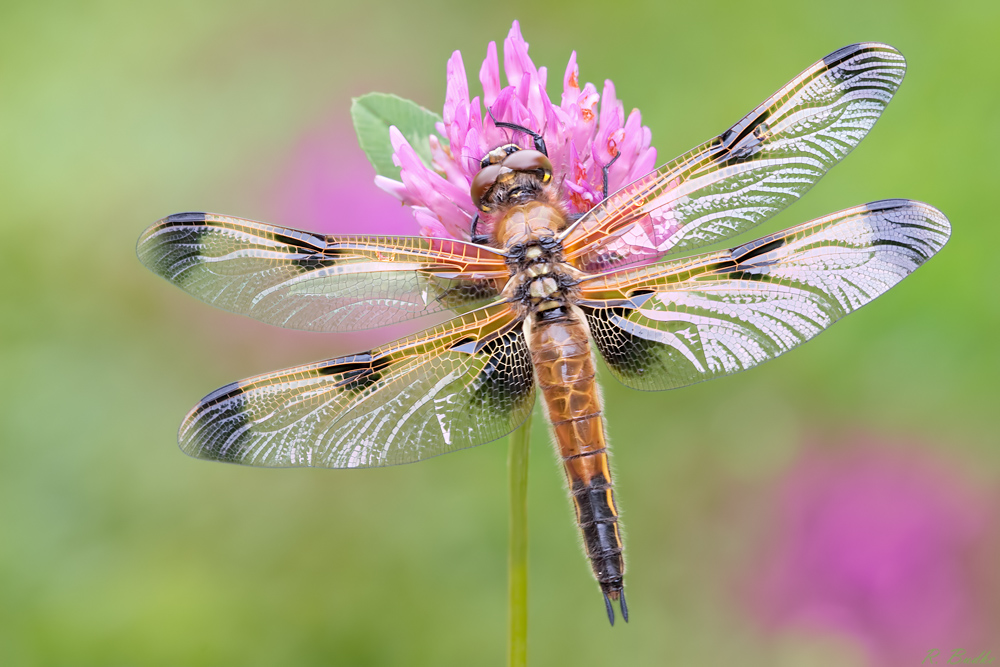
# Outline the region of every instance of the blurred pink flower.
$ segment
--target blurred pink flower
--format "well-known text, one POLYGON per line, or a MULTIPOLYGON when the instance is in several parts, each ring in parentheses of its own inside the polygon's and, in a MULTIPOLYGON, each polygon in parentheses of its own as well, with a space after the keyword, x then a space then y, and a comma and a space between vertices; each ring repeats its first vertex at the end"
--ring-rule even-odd
POLYGON ((965 650, 970 658, 991 647, 997 659, 1000 646, 988 646, 987 621, 990 601, 982 599, 989 577, 976 569, 975 554, 989 548, 990 505, 952 465, 920 456, 915 446, 893 448, 862 439, 849 452, 834 453, 813 449, 789 472, 779 488, 774 541, 762 567, 753 573, 752 598, 758 616, 770 630, 810 629, 844 634, 860 642, 876 665, 917 665, 933 649, 940 650, 938 662, 945 664, 955 649, 965 650))
MULTIPOLYGON (((432 135, 433 169, 427 167, 399 131, 390 131, 395 163, 401 167, 401 182, 379 176, 375 183, 413 208, 422 235, 468 239, 471 221, 477 212, 470 195, 470 183, 480 168, 479 161, 489 150, 512 141, 525 148, 532 146, 530 137, 512 136, 510 129, 498 128, 482 108, 481 101, 498 121, 517 124, 542 134, 553 166, 553 177, 569 213, 584 213, 600 201, 602 193, 602 167, 620 155, 609 171, 609 191, 615 191, 654 169, 656 158, 649 128, 642 125, 640 112, 633 110, 627 119, 611 81, 604 82, 603 97, 590 82, 581 89, 575 51, 571 55, 564 75, 561 104, 552 104, 546 90, 547 69, 534 66, 516 20, 504 43, 504 68, 509 85, 501 88, 496 42, 490 42, 479 75, 484 95, 471 98, 461 52, 455 51, 447 64, 447 88, 442 121, 436 130, 449 141, 447 147, 432 135)), ((491 221, 483 220, 487 230, 491 221)))
MULTIPOLYGON (((372 182, 375 171, 358 142, 349 117, 332 116, 323 124, 308 130, 295 142, 269 196, 269 218, 284 226, 326 234, 414 235, 417 230, 408 209, 397 200, 388 196, 372 182)), ((254 335, 253 350, 263 349, 259 337, 264 336, 287 346, 292 340, 297 348, 315 346, 317 356, 344 354, 386 342, 413 332, 413 325, 400 324, 373 331, 341 333, 332 338, 267 326, 245 329, 254 335)), ((260 366, 270 366, 272 362, 262 362, 260 366)))
POLYGON ((396 200, 386 195, 373 184, 374 170, 358 143, 349 118, 334 118, 324 125, 309 130, 297 141, 277 182, 272 201, 274 219, 289 227, 329 234, 413 235, 416 231, 408 211, 396 200))

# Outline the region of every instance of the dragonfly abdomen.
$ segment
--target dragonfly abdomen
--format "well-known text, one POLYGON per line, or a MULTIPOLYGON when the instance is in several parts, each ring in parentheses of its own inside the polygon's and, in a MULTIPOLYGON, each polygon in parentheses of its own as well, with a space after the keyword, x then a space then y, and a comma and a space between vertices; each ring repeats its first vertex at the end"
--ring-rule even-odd
POLYGON ((610 600, 620 600, 623 617, 627 620, 627 610, 623 594, 623 549, 608 460, 601 401, 588 329, 583 314, 576 306, 566 306, 530 316, 527 321, 526 332, 536 377, 564 466, 585 548, 607 603, 609 619, 615 622, 610 600))

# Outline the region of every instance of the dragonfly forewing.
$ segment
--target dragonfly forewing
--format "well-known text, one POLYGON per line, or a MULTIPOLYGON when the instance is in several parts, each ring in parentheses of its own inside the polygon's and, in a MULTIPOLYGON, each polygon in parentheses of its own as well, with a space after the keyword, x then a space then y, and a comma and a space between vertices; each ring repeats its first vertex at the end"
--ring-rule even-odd
POLYGON ((725 132, 654 171, 610 196, 567 230, 564 243, 567 258, 584 270, 596 272, 655 261, 665 256, 687 252, 746 232, 796 201, 866 136, 896 91, 905 73, 905 58, 891 46, 865 42, 841 49, 812 65, 725 132))
POLYGON ((321 332, 340 332, 370 329, 450 311, 459 314, 493 302, 509 276, 502 255, 496 251, 457 240, 410 237, 325 236, 232 217, 206 213, 186 213, 169 216, 152 226, 139 239, 137 250, 140 260, 150 269, 208 304, 282 327, 321 332))

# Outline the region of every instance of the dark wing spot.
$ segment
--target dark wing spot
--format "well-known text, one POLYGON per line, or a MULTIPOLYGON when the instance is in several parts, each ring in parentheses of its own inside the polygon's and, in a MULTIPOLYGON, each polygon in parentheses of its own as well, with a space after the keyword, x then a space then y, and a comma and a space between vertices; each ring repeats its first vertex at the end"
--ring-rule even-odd
POLYGON ((487 363, 475 381, 475 388, 472 404, 476 406, 484 403, 490 409, 504 415, 518 410, 524 401, 533 395, 534 378, 531 359, 520 326, 484 343, 478 354, 487 356, 487 363))
POLYGON ((715 274, 726 273, 737 269, 738 264, 734 261, 730 260, 726 260, 715 264, 707 265, 705 271, 707 274, 715 274))
POLYGON ((181 212, 167 216, 164 221, 175 225, 190 224, 204 224, 206 217, 206 213, 202 212, 181 212))
POLYGON ((840 64, 854 56, 860 49, 860 45, 858 44, 846 46, 826 56, 822 59, 827 68, 832 68, 840 64))
POLYGON ((327 248, 309 243, 302 238, 294 237, 279 233, 273 233, 274 240, 285 244, 291 247, 296 248, 305 253, 310 254, 320 253, 325 251, 330 254, 341 254, 341 250, 334 248, 327 248))
POLYGON ((734 271, 727 274, 727 277, 732 280, 743 281, 763 281, 767 274, 760 272, 734 271))
POLYGON ((362 353, 334 360, 316 371, 317 375, 324 376, 332 376, 336 378, 335 386, 342 391, 359 393, 377 383, 382 377, 381 373, 390 363, 390 357, 372 357, 370 353, 362 353))
POLYGON ((733 260, 740 263, 748 261, 782 247, 786 244, 786 237, 782 237, 769 241, 765 239, 760 239, 736 248, 731 251, 733 260))
POLYGON ((628 308, 583 308, 596 345, 607 365, 621 375, 627 377, 639 378, 660 365, 660 361, 656 352, 661 344, 628 333, 612 321, 613 317, 627 317, 632 310, 628 308))

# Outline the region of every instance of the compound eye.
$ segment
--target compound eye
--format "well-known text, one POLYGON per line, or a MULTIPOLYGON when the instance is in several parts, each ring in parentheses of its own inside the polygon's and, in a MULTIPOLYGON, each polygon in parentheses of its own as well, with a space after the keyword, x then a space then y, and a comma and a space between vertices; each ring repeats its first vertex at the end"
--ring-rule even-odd
POLYGON ((478 209, 484 212, 489 212, 490 208, 484 204, 483 200, 495 183, 502 166, 498 163, 483 168, 474 178, 470 190, 471 198, 478 209))
POLYGON ((550 182, 552 173, 552 165, 550 161, 544 154, 539 151, 531 150, 519 150, 506 158, 503 162, 503 166, 513 171, 524 172, 536 172, 544 183, 550 182))

